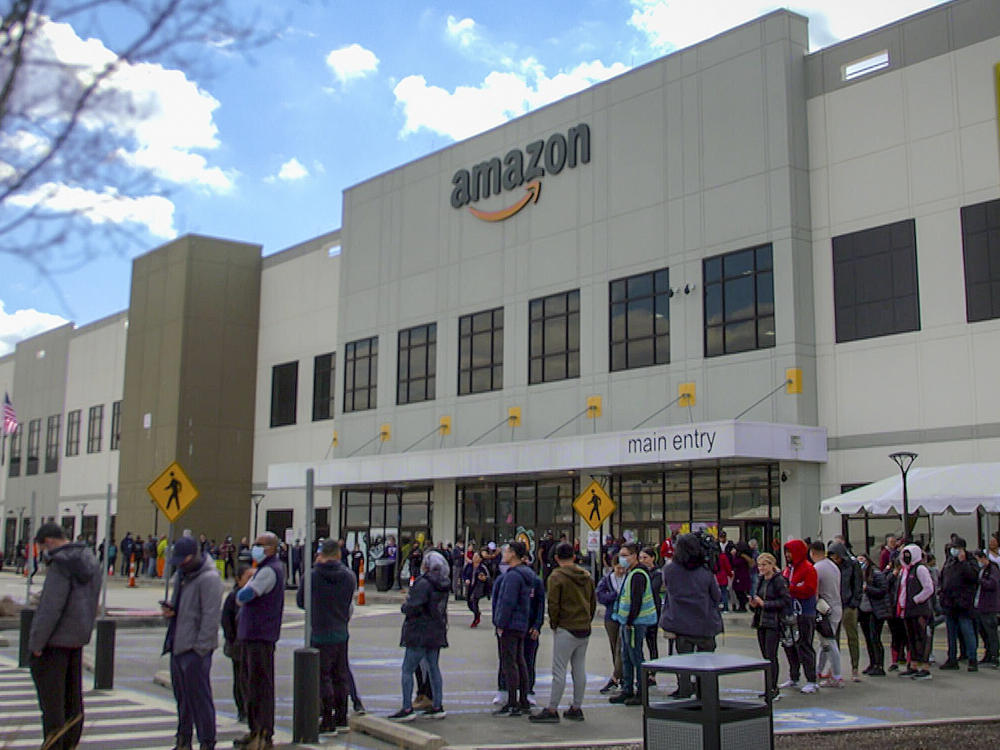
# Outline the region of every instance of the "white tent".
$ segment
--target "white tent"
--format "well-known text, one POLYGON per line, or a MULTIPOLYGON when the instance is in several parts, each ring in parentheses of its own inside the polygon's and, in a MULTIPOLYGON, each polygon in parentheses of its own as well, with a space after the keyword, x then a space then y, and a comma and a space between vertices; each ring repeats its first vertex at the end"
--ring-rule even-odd
MULTIPOLYGON (((949 510, 956 513, 972 513, 981 507, 987 512, 1000 513, 1000 463, 975 463, 936 467, 911 468, 907 474, 908 512, 915 513, 922 510, 929 514, 942 514, 949 510)), ((898 473, 893 476, 825 500, 821 504, 821 514, 841 513, 848 514, 864 511, 876 515, 898 513, 902 511, 902 476, 898 473)))

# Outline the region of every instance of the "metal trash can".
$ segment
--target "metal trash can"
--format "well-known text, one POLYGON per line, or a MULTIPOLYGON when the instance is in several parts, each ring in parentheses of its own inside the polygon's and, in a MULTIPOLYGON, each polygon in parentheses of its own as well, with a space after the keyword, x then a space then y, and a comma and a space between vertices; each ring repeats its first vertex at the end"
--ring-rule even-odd
POLYGON ((741 750, 773 750, 773 717, 771 698, 752 700, 724 700, 720 697, 719 680, 721 676, 758 671, 762 673, 761 693, 766 693, 768 661, 731 654, 693 653, 672 656, 644 663, 642 669, 643 741, 645 750, 720 750, 737 747, 741 750), (680 681, 695 678, 697 685, 695 695, 688 699, 675 700, 650 697, 647 679, 658 672, 675 673, 680 681))
POLYGON ((377 591, 382 592, 388 591, 391 587, 391 582, 390 572, 394 561, 390 559, 377 559, 375 562, 375 582, 377 591))

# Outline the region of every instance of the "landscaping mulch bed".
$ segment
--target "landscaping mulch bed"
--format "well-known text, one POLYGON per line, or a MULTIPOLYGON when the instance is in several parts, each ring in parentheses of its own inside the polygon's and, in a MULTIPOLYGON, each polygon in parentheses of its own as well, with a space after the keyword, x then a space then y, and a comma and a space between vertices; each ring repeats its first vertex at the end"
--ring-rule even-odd
POLYGON ((945 747, 974 747, 983 748, 1000 746, 1000 721, 953 723, 919 726, 908 726, 858 730, 775 735, 775 750, 799 750, 804 747, 813 750, 897 750, 938 750, 945 747))

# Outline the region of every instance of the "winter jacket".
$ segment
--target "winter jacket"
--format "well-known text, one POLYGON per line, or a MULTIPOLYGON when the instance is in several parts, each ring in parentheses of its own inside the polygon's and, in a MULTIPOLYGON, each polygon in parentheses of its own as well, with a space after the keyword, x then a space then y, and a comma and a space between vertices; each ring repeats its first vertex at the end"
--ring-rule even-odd
POLYGON ((836 554, 842 559, 838 565, 841 575, 841 600, 844 608, 857 608, 860 604, 864 586, 864 577, 859 563, 852 557, 844 544, 840 543, 835 543, 829 546, 829 553, 836 554))
POLYGON ((64 544, 51 553, 41 597, 32 621, 28 646, 31 652, 42 651, 45 647, 78 648, 89 643, 96 616, 98 599, 101 585, 100 566, 95 556, 83 542, 64 544))
POLYGON ((675 561, 663 567, 664 594, 659 624, 662 629, 673 634, 694 637, 707 637, 714 636, 723 631, 722 617, 718 606, 722 600, 722 592, 714 575, 703 566, 687 567, 675 561))
MULTIPOLYGON (((348 625, 352 612, 356 580, 352 572, 339 560, 331 560, 326 562, 316 563, 311 572, 311 596, 312 600, 311 615, 311 639, 314 646, 345 642, 348 638, 348 625)), ((301 608, 305 608, 304 595, 306 586, 300 585, 296 593, 296 603, 301 608)))
POLYGON ((434 571, 428 571, 419 576, 410 588, 401 610, 405 617, 402 627, 400 645, 405 647, 424 648, 438 648, 447 647, 447 606, 451 585, 450 580, 434 571))
POLYGON ((540 577, 531 570, 533 578, 531 585, 532 589, 531 593, 530 602, 528 624, 529 630, 534 630, 539 633, 543 627, 546 601, 545 585, 540 577))
POLYGON ((660 568, 654 568, 649 571, 652 595, 658 619, 662 605, 662 589, 663 587, 662 572, 660 568))
POLYGON ((724 552, 719 555, 715 573, 717 582, 720 587, 725 588, 729 587, 729 580, 732 574, 732 566, 730 560, 730 556, 724 552))
POLYGON ((238 606, 236 600, 236 590, 234 587, 227 595, 223 602, 221 610, 221 626, 226 644, 231 647, 237 641, 237 622, 238 606))
POLYGON ((918 545, 913 544, 904 546, 901 557, 903 560, 908 552, 910 556, 910 564, 904 564, 900 574, 896 590, 896 616, 903 618, 931 617, 932 613, 930 600, 934 593, 934 585, 932 576, 926 566, 922 561, 922 551, 918 545))
POLYGON ((759 618, 755 613, 755 620, 759 629, 779 629, 781 616, 791 612, 792 600, 785 578, 779 574, 774 574, 769 581, 760 575, 754 595, 762 599, 764 603, 759 610, 759 618))
POLYGON ((491 589, 491 578, 488 567, 485 563, 475 566, 470 562, 464 566, 462 574, 462 579, 471 582, 467 594, 467 598, 472 599, 479 599, 486 595, 491 589))
POLYGON ((886 620, 893 616, 893 602, 890 590, 890 575, 876 569, 872 569, 863 595, 868 599, 871 609, 872 616, 880 620, 886 620))
POLYGON ((492 619, 495 627, 516 632, 528 632, 531 612, 531 599, 534 589, 534 573, 524 565, 517 565, 510 568, 498 578, 494 588, 492 619))
POLYGON ((218 633, 220 624, 223 586, 215 562, 209 555, 204 554, 198 568, 191 572, 179 570, 174 577, 174 596, 172 604, 175 613, 169 622, 163 652, 178 655, 191 651, 203 657, 218 647, 218 633))
POLYGON ((613 571, 609 571, 601 579, 598 583, 596 590, 597 601, 605 607, 605 614, 604 618, 606 622, 612 620, 613 615, 617 608, 617 601, 620 594, 621 587, 624 582, 624 575, 621 579, 617 579, 613 571))
POLYGON ((942 567, 940 577, 940 602, 943 609, 947 612, 970 612, 973 608, 973 604, 978 578, 978 567, 972 559, 961 561, 951 555, 942 567))
POLYGON ((815 615, 818 586, 818 581, 816 571, 812 563, 808 558, 808 548, 804 541, 799 539, 792 539, 783 546, 788 565, 782 573, 788 582, 790 595, 800 606, 802 615, 808 617, 815 615))
POLYGON ((732 587, 735 592, 750 592, 751 586, 751 565, 743 555, 750 555, 750 548, 745 544, 740 542, 731 558, 731 566, 733 574, 733 578, 732 587))
POLYGON ((561 628, 578 632, 590 632, 592 619, 596 609, 596 595, 593 580, 588 572, 579 566, 557 566, 549 576, 547 595, 550 627, 554 630, 561 628))
POLYGON ((974 601, 975 611, 982 614, 996 613, 1000 612, 1000 567, 995 562, 989 561, 986 566, 980 569, 978 587, 974 601))

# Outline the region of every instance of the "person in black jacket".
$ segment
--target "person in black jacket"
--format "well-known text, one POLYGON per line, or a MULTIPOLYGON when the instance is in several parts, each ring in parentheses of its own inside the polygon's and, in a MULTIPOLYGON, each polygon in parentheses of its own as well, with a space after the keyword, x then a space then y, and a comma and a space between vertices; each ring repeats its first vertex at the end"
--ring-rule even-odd
POLYGON ((237 620, 238 606, 236 600, 236 591, 248 582, 252 571, 249 566, 241 565, 236 572, 234 586, 224 601, 221 612, 221 624, 224 636, 223 654, 231 659, 233 671, 233 696, 239 722, 243 722, 247 719, 244 682, 245 678, 242 654, 242 647, 237 637, 237 620))
POLYGON ((442 554, 432 548, 422 557, 421 574, 414 582, 401 609, 405 617, 402 628, 400 645, 406 649, 401 670, 402 708, 387 718, 396 721, 411 721, 417 716, 412 706, 413 678, 415 670, 423 663, 429 672, 432 695, 432 706, 421 713, 424 718, 439 719, 446 717, 442 704, 443 690, 442 676, 438 665, 440 649, 448 646, 447 637, 447 605, 451 585, 449 563, 442 554))
MULTIPOLYGON (((349 622, 352 612, 356 581, 350 570, 341 562, 342 550, 337 540, 328 539, 323 542, 311 573, 311 646, 320 651, 320 691, 322 710, 319 732, 336 734, 338 727, 347 727, 347 704, 350 680, 348 661, 349 622)), ((305 585, 299 587, 296 596, 298 607, 304 608, 305 585)))
POLYGON ((974 601, 979 575, 978 567, 966 550, 966 541, 956 535, 949 549, 949 555, 941 570, 940 579, 940 603, 945 615, 948 644, 948 659, 939 669, 952 670, 958 669, 957 639, 961 636, 969 660, 968 671, 973 672, 978 671, 978 664, 976 660, 976 637, 973 623, 974 601))
POLYGON ((860 680, 859 671, 860 652, 858 634, 859 608, 863 594, 864 584, 863 575, 858 561, 852 557, 844 542, 834 541, 828 548, 829 557, 839 568, 841 575, 841 591, 842 617, 837 633, 838 646, 841 631, 845 631, 852 665, 852 679, 856 682, 860 680))
POLYGON ((792 601, 785 578, 779 574, 776 558, 769 553, 761 553, 756 560, 759 574, 757 587, 748 603, 754 611, 753 623, 757 630, 758 642, 762 656, 771 662, 767 677, 767 688, 763 696, 772 702, 780 699, 780 691, 778 687, 778 654, 781 629, 781 616, 791 613, 792 601))
MULTIPOLYGON (((639 563, 649 570, 652 596, 656 610, 657 621, 658 623, 662 607, 662 572, 657 566, 657 553, 655 547, 646 547, 639 552, 639 563)), ((658 634, 656 626, 647 630, 645 641, 648 650, 649 660, 659 659, 658 642, 658 634)), ((655 685, 654 677, 650 676, 649 685, 655 685)))
POLYGON ((473 554, 472 561, 464 566, 462 573, 466 594, 467 604, 474 617, 470 627, 474 628, 478 626, 481 620, 481 615, 479 603, 481 599, 491 587, 490 574, 488 568, 484 563, 481 555, 478 551, 473 554))
POLYGON ((864 636, 870 664, 862 672, 869 676, 885 676, 884 661, 884 647, 882 643, 882 632, 884 624, 893 614, 893 606, 888 575, 874 566, 866 555, 859 555, 857 559, 863 574, 863 593, 859 608, 859 623, 864 636))

